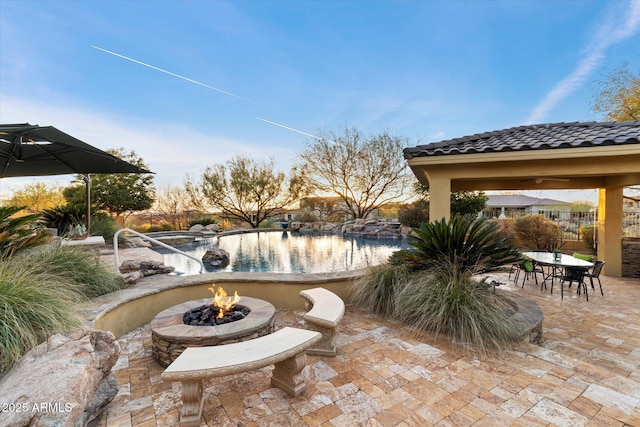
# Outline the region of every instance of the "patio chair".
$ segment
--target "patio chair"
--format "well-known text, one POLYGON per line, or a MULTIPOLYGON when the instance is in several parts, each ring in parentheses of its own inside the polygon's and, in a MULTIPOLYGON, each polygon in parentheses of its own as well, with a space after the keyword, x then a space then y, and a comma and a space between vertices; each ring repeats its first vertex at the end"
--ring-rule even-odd
POLYGON ((520 271, 522 267, 522 264, 520 263, 513 263, 511 267, 509 272, 508 279, 510 279, 512 274, 514 274, 515 272, 514 279, 514 283, 517 283, 520 271))
MULTIPOLYGON (((537 274, 545 274, 541 267, 537 266, 530 260, 525 260, 521 265, 521 269, 525 274, 523 278, 522 287, 523 287, 526 280, 533 275, 536 285, 538 285, 537 274)), ((517 277, 516 280, 517 282, 517 277)))
POLYGON ((602 297, 604 294, 603 295, 602 285, 599 277, 602 269, 606 261, 602 261, 598 260, 594 262, 594 266, 589 273, 589 271, 584 275, 589 278, 592 289, 595 290, 594 283, 593 279, 597 279, 598 282, 600 287, 602 297))
MULTIPOLYGON (((577 283, 577 293, 581 295, 581 289, 584 289, 585 297, 588 302, 588 293, 586 284, 585 279, 587 272, 587 268, 575 267, 566 267, 563 275, 559 277, 560 281, 561 291, 561 299, 563 299, 563 293, 564 283, 568 281, 569 283, 569 287, 571 287, 572 283, 575 282, 577 283)), ((553 291, 553 281, 552 283, 551 294, 553 291)))
POLYGON ((593 255, 583 254, 576 252, 574 252, 572 256, 575 258, 589 262, 592 262, 593 258, 593 255))

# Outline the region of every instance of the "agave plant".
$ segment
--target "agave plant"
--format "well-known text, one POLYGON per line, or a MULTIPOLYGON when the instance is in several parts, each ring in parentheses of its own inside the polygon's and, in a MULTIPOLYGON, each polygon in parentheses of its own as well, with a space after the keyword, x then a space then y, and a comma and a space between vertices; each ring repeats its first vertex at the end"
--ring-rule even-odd
POLYGON ((31 214, 18 217, 14 215, 24 209, 24 207, 12 206, 0 207, 0 255, 10 255, 16 251, 41 244, 47 241, 50 236, 38 232, 40 215, 38 214, 31 214))
POLYGON ((69 205, 60 206, 50 209, 45 209, 42 213, 42 221, 47 227, 56 228, 59 235, 65 235, 77 225, 83 223, 86 216, 86 208, 82 206, 73 204, 67 204, 69 205))
POLYGON ((522 257, 516 247, 509 244, 509 238, 501 232, 499 224, 486 218, 478 218, 470 214, 462 216, 454 214, 448 223, 444 219, 431 223, 425 223, 415 230, 416 236, 411 238, 409 242, 415 249, 402 251, 393 257, 395 261, 408 261, 414 270, 422 270, 433 264, 446 263, 459 265, 462 271, 483 272, 494 271, 504 265, 518 262, 522 257))

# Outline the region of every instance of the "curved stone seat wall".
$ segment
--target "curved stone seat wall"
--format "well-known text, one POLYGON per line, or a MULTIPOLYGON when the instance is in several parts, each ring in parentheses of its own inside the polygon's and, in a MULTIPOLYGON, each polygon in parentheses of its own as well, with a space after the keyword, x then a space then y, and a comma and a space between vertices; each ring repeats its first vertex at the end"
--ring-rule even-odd
POLYGON ((133 287, 97 298, 81 311, 90 328, 111 331, 115 336, 119 337, 136 328, 149 323, 162 310, 186 301, 212 297, 209 287, 214 283, 223 287, 229 292, 237 291, 240 295, 266 300, 273 304, 277 309, 304 310, 304 300, 298 296, 300 291, 320 286, 326 288, 338 295, 346 302, 348 301, 347 288, 352 281, 363 274, 364 270, 357 270, 352 272, 319 274, 240 273, 216 273, 188 276, 152 276, 141 280, 133 287))

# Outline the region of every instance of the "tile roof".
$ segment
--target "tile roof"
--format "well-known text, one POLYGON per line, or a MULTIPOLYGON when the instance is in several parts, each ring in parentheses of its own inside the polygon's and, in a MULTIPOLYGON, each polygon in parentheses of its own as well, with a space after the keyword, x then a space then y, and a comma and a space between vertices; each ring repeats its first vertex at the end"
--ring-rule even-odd
POLYGON ((483 153, 505 152, 603 146, 631 144, 640 144, 640 121, 629 121, 627 122, 582 122, 543 124, 520 126, 507 129, 482 133, 418 146, 404 149, 404 155, 406 159, 417 157, 483 153))
POLYGON ((506 194, 490 194, 486 203, 488 208, 499 207, 527 207, 532 206, 555 205, 562 205, 570 203, 568 202, 545 198, 537 198, 524 195, 506 194))

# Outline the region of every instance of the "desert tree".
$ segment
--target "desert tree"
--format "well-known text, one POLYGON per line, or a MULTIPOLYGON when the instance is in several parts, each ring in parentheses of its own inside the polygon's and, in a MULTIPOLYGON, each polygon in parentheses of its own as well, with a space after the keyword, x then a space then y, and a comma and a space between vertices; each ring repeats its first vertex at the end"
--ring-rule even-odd
POLYGON ((190 194, 184 186, 177 186, 167 185, 157 190, 153 209, 161 218, 172 226, 174 230, 183 230, 187 229, 190 220, 193 219, 194 213, 198 213, 195 207, 191 201, 190 194))
MULTIPOLYGON (((123 220, 134 211, 141 211, 150 209, 155 199, 155 190, 153 174, 129 174, 115 173, 113 174, 91 174, 91 194, 93 210, 103 210, 112 214, 116 219, 123 216, 123 220)), ((85 188, 82 182, 82 176, 77 176, 76 184, 63 190, 67 203, 77 205, 85 205, 85 188)), ((106 150, 107 152, 142 169, 149 169, 142 158, 133 151, 127 151, 123 148, 106 150)))
MULTIPOLYGON (((606 77, 596 83, 599 90, 594 96, 592 102, 592 110, 597 113, 602 114, 606 120, 618 121, 619 122, 625 121, 640 120, 640 70, 634 72, 629 69, 628 64, 624 64, 610 72, 606 77)), ((636 187, 626 187, 624 196, 631 200, 636 201, 640 200, 640 190, 636 187)))
POLYGON ((627 64, 623 65, 609 73, 606 77, 596 83, 599 88, 593 99, 592 108, 594 112, 602 114, 606 120, 618 121, 618 122, 634 120, 640 120, 640 72, 635 73, 629 70, 627 64))
POLYGON ((27 211, 35 213, 58 206, 65 205, 65 200, 61 187, 54 185, 50 185, 40 182, 37 182, 25 185, 22 189, 15 190, 10 198, 3 204, 6 206, 24 206, 27 211))
POLYGON ((304 194, 304 188, 299 176, 294 169, 287 180, 285 173, 275 170, 273 158, 268 162, 257 162, 244 155, 238 155, 227 161, 225 165, 220 164, 206 168, 198 183, 187 177, 185 184, 187 190, 191 196, 192 203, 199 208, 206 211, 210 208, 219 212, 223 218, 239 220, 247 223, 253 228, 259 227, 261 223, 273 215, 301 198, 304 194))
POLYGON ((333 132, 320 132, 320 139, 306 142, 306 149, 300 156, 300 161, 297 167, 308 189, 316 194, 330 194, 339 196, 352 218, 364 218, 377 209, 404 198, 407 185, 410 179, 406 162, 403 156, 403 149, 406 144, 403 138, 392 136, 386 130, 376 135, 366 136, 355 128, 346 128, 340 134, 333 132))

